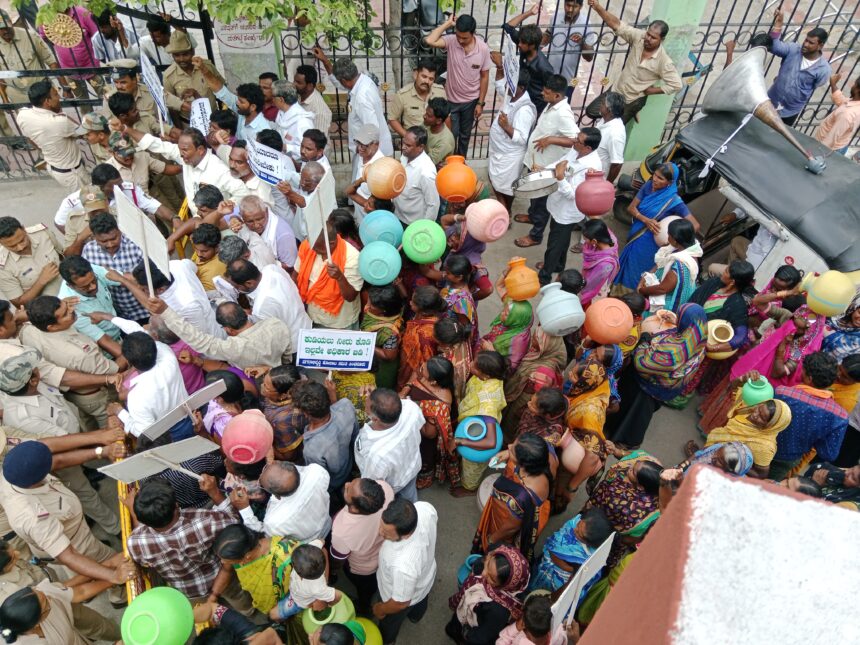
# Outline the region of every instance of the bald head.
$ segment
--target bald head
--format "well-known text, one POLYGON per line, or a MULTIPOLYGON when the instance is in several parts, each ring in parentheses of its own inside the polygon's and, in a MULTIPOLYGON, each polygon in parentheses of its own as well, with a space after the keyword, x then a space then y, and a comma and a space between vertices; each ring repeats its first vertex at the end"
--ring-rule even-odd
POLYGON ((385 388, 378 388, 371 393, 370 400, 370 411, 372 415, 378 418, 380 422, 386 425, 392 425, 398 421, 402 410, 402 404, 398 393, 393 390, 385 388))
POLYGON ((277 497, 287 497, 293 494, 299 486, 300 482, 300 475, 296 467, 292 463, 284 461, 275 461, 267 467, 260 478, 260 485, 266 490, 277 497))
POLYGON ((262 235, 268 223, 269 214, 268 207, 260 198, 255 195, 250 195, 243 198, 240 202, 240 214, 246 226, 253 232, 262 235))

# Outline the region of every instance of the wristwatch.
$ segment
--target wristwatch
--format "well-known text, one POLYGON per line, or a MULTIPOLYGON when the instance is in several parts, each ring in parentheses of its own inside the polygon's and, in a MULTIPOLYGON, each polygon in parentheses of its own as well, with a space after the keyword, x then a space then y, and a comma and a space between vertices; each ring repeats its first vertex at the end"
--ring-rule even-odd
POLYGON ((101 458, 104 452, 104 447, 100 446, 99 445, 96 449, 95 447, 95 452, 96 458, 101 458))
POLYGON ((485 101, 480 101, 476 103, 478 104, 476 105, 484 107, 486 103, 485 101))

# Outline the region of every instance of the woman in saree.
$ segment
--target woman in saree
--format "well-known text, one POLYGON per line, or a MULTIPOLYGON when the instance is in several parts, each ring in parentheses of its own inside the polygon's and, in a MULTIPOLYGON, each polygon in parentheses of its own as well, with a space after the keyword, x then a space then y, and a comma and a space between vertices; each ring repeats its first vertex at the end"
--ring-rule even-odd
POLYGON ((840 362, 847 356, 860 353, 860 291, 858 291, 845 313, 840 316, 832 318, 828 321, 828 325, 822 345, 822 350, 830 354, 840 362))
POLYGON ((469 325, 471 330, 470 341, 473 353, 477 351, 479 339, 477 308, 469 287, 472 270, 472 265, 466 257, 452 252, 444 261, 444 269, 445 285, 439 294, 446 300, 448 315, 455 318, 463 325, 469 325))
POLYGON ((666 163, 655 169, 653 175, 638 192, 628 209, 633 219, 627 243, 622 251, 619 259, 620 269, 613 282, 626 290, 632 291, 636 289, 643 272, 648 271, 654 264, 654 258, 659 248, 653 236, 660 231, 660 221, 672 214, 689 220, 697 227, 699 226, 678 193, 679 168, 673 163, 666 163))
POLYGON ((401 398, 409 398, 418 404, 425 419, 425 423, 421 430, 422 437, 420 447, 422 459, 422 467, 418 474, 417 487, 421 489, 429 487, 433 483, 434 475, 441 483, 448 479, 452 489, 460 485, 460 472, 452 424, 453 386, 453 367, 449 360, 440 356, 434 356, 421 366, 413 379, 400 393, 401 398))
POLYGON ((663 309, 677 313, 680 307, 687 302, 694 291, 699 269, 698 260, 702 255, 702 249, 695 237, 695 229, 689 221, 681 219, 673 221, 669 224, 668 231, 669 244, 659 249, 654 258, 655 265, 652 271, 643 275, 638 285, 637 292, 649 299, 650 311, 663 309))
MULTIPOLYGON (((276 604, 289 593, 291 569, 290 561, 293 550, 302 543, 289 537, 269 537, 250 529, 241 522, 224 528, 216 537, 212 547, 213 551, 222 562, 222 573, 235 574, 242 589, 250 595, 255 609, 268 616, 273 612, 277 612, 276 604)), ((300 616, 296 615, 283 624, 282 629, 288 637, 284 642, 290 645, 308 642, 302 626, 300 616)))
POLYGON ((403 302, 396 289, 391 285, 369 287, 368 292, 369 301, 364 310, 360 326, 361 331, 377 333, 374 353, 374 362, 375 382, 377 387, 394 388, 396 383, 398 367, 398 357, 403 329, 403 302))
POLYGON ((655 411, 682 393, 695 374, 705 356, 706 342, 706 316, 702 306, 689 303, 682 306, 678 314, 677 328, 651 334, 643 333, 633 355, 632 364, 633 369, 626 370, 620 381, 619 388, 621 400, 619 412, 607 418, 604 434, 615 443, 628 447, 640 446, 655 411))
MULTIPOLYGON (((728 412, 734 406, 734 398, 725 396, 733 387, 732 367, 744 354, 754 348, 751 344, 757 342, 760 336, 759 329, 764 319, 777 320, 785 323, 785 316, 791 317, 791 312, 784 308, 786 299, 798 300, 798 296, 793 292, 803 277, 794 266, 782 265, 761 291, 753 296, 747 311, 747 344, 741 345, 735 355, 720 362, 719 371, 725 370, 721 377, 717 379, 717 373, 704 375, 698 391, 707 397, 699 403, 697 411, 701 418, 697 425, 700 431, 705 434, 715 428, 726 424, 728 412)), ((737 344, 737 338, 733 337, 729 344, 733 346, 737 344)))
MULTIPOLYGON (((714 429, 708 434, 705 448, 727 442, 741 442, 752 452, 753 464, 748 476, 758 478, 766 478, 777 449, 777 435, 791 423, 791 410, 785 402, 777 399, 772 399, 753 406, 747 406, 742 402, 740 389, 734 398, 735 403, 730 411, 725 425, 714 429)), ((696 445, 689 447, 698 449, 696 445)))
POLYGON ((850 420, 838 456, 833 462, 838 467, 850 467, 860 462, 860 430, 851 414, 860 399, 860 353, 846 356, 838 368, 836 381, 830 389, 833 393, 834 401, 848 411, 850 420))
POLYGON ((601 508, 617 534, 607 564, 611 568, 628 552, 634 541, 624 538, 637 537, 629 533, 635 529, 645 531, 643 526, 650 517, 652 522, 659 514, 659 502, 660 474, 664 468, 655 457, 642 450, 627 453, 610 442, 607 447, 620 460, 608 469, 605 477, 596 487, 583 508, 583 512, 593 508, 601 508))
POLYGON ((515 301, 505 297, 502 311, 491 324, 490 330, 481 338, 481 349, 495 350, 505 358, 509 374, 515 372, 529 350, 533 320, 533 312, 531 304, 527 301, 515 301))
POLYGON ((583 262, 583 276, 585 280, 585 286, 579 295, 581 304, 584 310, 594 301, 608 296, 611 285, 620 269, 617 239, 602 219, 588 219, 583 226, 582 236, 584 241, 582 246, 583 262))
POLYGON ((728 442, 714 443, 702 449, 698 449, 688 454, 687 458, 675 468, 685 472, 694 465, 705 465, 712 466, 727 473, 741 477, 749 473, 753 465, 753 456, 751 450, 741 442, 728 442))
POLYGON ((510 546, 501 546, 486 555, 473 569, 458 592, 449 599, 449 606, 454 614, 445 629, 446 634, 456 643, 463 645, 495 645, 501 631, 512 621, 518 620, 522 615, 522 602, 519 597, 528 585, 530 574, 529 562, 518 550, 510 546))
MULTIPOLYGON (((556 592, 566 585, 579 568, 600 546, 613 533, 613 528, 603 511, 598 508, 593 508, 572 518, 544 542, 542 556, 537 565, 529 587, 530 590, 542 589, 551 592, 556 592)), ((592 584, 596 581, 598 574, 583 587, 582 596, 586 593, 592 584)))
POLYGON ((533 559, 536 543, 549 517, 549 498, 553 478, 550 468, 550 455, 548 443, 536 435, 523 434, 509 448, 507 466, 503 475, 496 480, 487 503, 483 510, 473 542, 472 553, 488 553, 499 545, 509 545, 518 549, 530 563, 533 559))
POLYGON ((438 347, 433 331, 435 323, 445 313, 446 305, 437 288, 429 285, 424 285, 416 288, 410 301, 410 307, 416 316, 411 320, 407 321, 401 341, 397 381, 397 390, 401 389, 413 378, 416 371, 431 357, 438 353, 438 347))
POLYGON ((399 346, 403 326, 402 313, 402 300, 394 285, 369 287, 367 300, 360 323, 361 331, 376 332, 376 337, 372 369, 366 372, 344 371, 334 371, 332 375, 338 399, 346 398, 355 406, 358 423, 362 424, 367 421, 364 392, 366 388, 382 387, 393 388, 397 378, 399 346))
POLYGON ((563 338, 547 334, 539 324, 532 329, 528 349, 517 369, 506 378, 504 390, 507 406, 501 423, 506 442, 512 441, 516 434, 520 419, 534 393, 545 387, 555 388, 561 386, 561 374, 566 362, 566 350, 563 338))
POLYGON ((794 386, 801 382, 801 366, 805 357, 820 350, 824 336, 825 318, 811 311, 805 304, 795 310, 791 320, 787 321, 778 328, 767 333, 760 343, 736 361, 732 367, 731 374, 733 380, 754 370, 764 375, 773 386, 794 386))
POLYGON ((605 445, 604 428, 607 408, 610 404, 611 387, 605 364, 620 365, 623 356, 617 346, 600 346, 582 355, 579 360, 573 362, 566 370, 563 391, 568 400, 567 424, 568 430, 560 442, 561 461, 564 468, 558 473, 553 504, 553 514, 562 513, 583 481, 598 474, 604 466, 608 454, 605 445))
POLYGON ((453 318, 445 316, 438 319, 434 325, 434 338, 437 343, 439 354, 451 362, 454 370, 454 396, 456 402, 460 402, 465 394, 466 385, 471 375, 471 364, 474 356, 469 340, 469 328, 453 318))
MULTIPOLYGON (((725 342, 708 344, 708 352, 737 351, 748 343, 748 313, 750 301, 755 294, 752 284, 754 280, 755 270, 751 264, 742 260, 735 260, 725 268, 721 275, 705 281, 691 296, 690 302, 701 305, 705 311, 708 321, 719 320, 728 322, 734 331, 732 338, 725 342)), ((685 390, 682 396, 689 400, 695 392, 706 396, 727 376, 738 355, 733 355, 717 361, 706 356, 700 368, 685 390)))

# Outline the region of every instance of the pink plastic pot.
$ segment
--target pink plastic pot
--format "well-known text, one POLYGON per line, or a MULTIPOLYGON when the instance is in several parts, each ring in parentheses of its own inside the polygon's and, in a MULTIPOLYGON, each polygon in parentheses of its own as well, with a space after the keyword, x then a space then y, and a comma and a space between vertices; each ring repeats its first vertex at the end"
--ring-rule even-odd
POLYGON ((613 184, 605 179, 602 171, 588 170, 584 181, 577 186, 575 193, 575 202, 578 210, 589 217, 599 217, 612 209, 615 198, 615 188, 613 184))
POLYGON ((491 242, 501 239, 509 229, 509 214, 502 203, 494 199, 485 199, 469 205, 465 210, 467 231, 475 239, 482 242, 491 242))
POLYGON ((244 464, 256 463, 266 457, 273 444, 273 428, 260 410, 248 410, 232 418, 225 427, 222 438, 222 451, 228 458, 237 463, 244 464))

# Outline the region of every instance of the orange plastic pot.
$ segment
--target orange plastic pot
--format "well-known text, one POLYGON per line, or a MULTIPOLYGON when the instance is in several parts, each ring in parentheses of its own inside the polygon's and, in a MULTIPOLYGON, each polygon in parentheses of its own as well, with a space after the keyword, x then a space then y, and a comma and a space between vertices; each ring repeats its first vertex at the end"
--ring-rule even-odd
POLYGON ((436 182, 437 190, 442 198, 450 202, 461 203, 465 201, 474 194, 477 183, 477 174, 466 164, 463 156, 454 155, 446 158, 446 165, 437 173, 436 182))
POLYGON ((592 303, 586 313, 584 328, 589 337, 598 343, 606 345, 611 344, 617 344, 625 340, 629 334, 634 324, 632 312, 623 301, 613 298, 605 298, 592 303))
POLYGON ((526 266, 526 258, 516 257, 509 261, 509 271, 504 281, 506 291, 508 297, 515 301, 522 301, 527 300, 537 295, 540 290, 540 284, 537 272, 526 266))
POLYGON ((405 188, 407 180, 406 171, 402 164, 394 158, 384 157, 370 164, 366 171, 366 181, 373 196, 383 199, 390 200, 400 195, 405 188))

